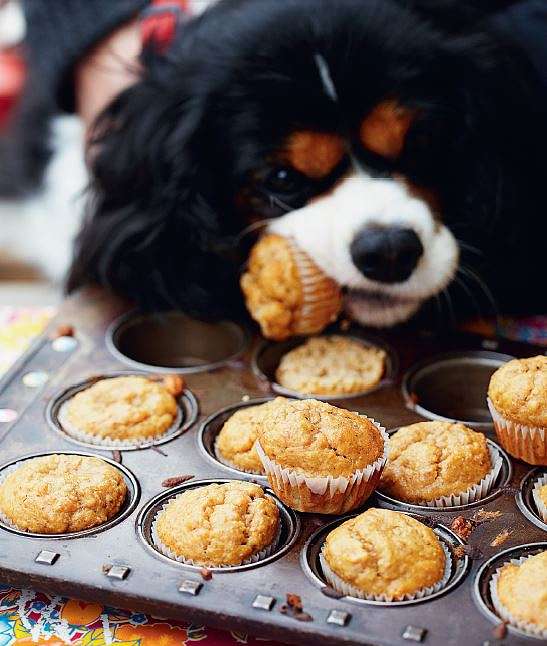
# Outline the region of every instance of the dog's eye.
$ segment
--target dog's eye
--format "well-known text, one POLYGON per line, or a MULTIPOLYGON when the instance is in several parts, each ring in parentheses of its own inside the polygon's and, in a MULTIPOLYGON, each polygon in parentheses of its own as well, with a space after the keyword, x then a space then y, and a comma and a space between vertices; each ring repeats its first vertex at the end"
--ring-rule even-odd
POLYGON ((289 195, 297 193, 304 188, 305 180, 304 176, 300 173, 289 167, 278 167, 271 171, 266 178, 264 184, 266 189, 274 193, 289 195))

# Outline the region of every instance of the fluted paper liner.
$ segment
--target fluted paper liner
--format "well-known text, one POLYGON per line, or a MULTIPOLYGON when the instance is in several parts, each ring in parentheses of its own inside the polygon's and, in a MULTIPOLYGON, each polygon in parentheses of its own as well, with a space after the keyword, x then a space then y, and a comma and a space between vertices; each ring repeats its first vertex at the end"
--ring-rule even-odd
POLYGON ((284 468, 278 463, 266 455, 258 439, 254 445, 265 469, 270 485, 278 497, 289 506, 298 511, 331 514, 345 513, 361 506, 377 487, 384 467, 387 460, 389 437, 384 427, 371 418, 366 418, 374 424, 381 434, 384 444, 383 453, 377 460, 363 469, 356 470, 350 477, 316 476, 307 476, 288 468, 284 468))
POLYGON ((447 496, 443 496, 433 500, 417 503, 428 507, 445 508, 469 504, 480 500, 486 496, 491 490, 499 474, 503 464, 503 460, 498 450, 494 447, 488 446, 492 467, 488 474, 478 483, 470 487, 464 492, 447 496))
POLYGON ((322 570, 325 577, 331 587, 344 595, 371 601, 391 602, 400 601, 410 601, 424 598, 433 594, 441 590, 448 582, 450 578, 452 569, 452 560, 450 552, 446 545, 439 540, 445 556, 445 565, 443 574, 440 580, 432 586, 425 587, 412 594, 408 593, 400 596, 391 596, 386 594, 378 595, 369 594, 346 582, 331 569, 327 562, 322 549, 319 557, 322 570))
POLYGON ((342 306, 340 291, 334 280, 323 273, 314 262, 291 238, 287 238, 300 279, 302 291, 302 305, 292 325, 294 334, 305 335, 319 333, 330 323, 336 319, 342 306))
POLYGON ((100 447, 116 449, 135 448, 152 444, 176 431, 182 422, 182 410, 177 402, 177 413, 173 422, 165 431, 160 434, 151 436, 123 440, 112 438, 108 436, 100 436, 87 433, 78 428, 79 427, 68 420, 68 406, 72 397, 63 402, 60 407, 57 416, 59 423, 67 435, 73 439, 100 447))
POLYGON ((214 454, 217 460, 224 465, 241 472, 253 475, 262 476, 266 475, 262 472, 254 471, 249 469, 245 469, 224 457, 218 448, 218 439, 219 435, 217 435, 214 444, 214 454))
POLYGON ((543 502, 539 496, 539 489, 547 484, 547 473, 537 479, 534 483, 533 489, 532 493, 534 501, 540 517, 542 518, 543 522, 547 523, 547 505, 543 502))
POLYGON ((493 419, 497 436, 502 447, 506 450, 514 457, 533 465, 547 465, 547 428, 530 426, 520 424, 507 419, 496 409, 489 397, 487 401, 489 409, 493 419))
POLYGON ((538 637, 543 639, 547 639, 547 629, 544 629, 532 623, 517 619, 501 602, 499 598, 497 589, 499 577, 504 566, 510 563, 519 566, 523 564, 530 556, 526 556, 518 559, 512 559, 500 566, 492 576, 489 586, 492 603, 496 611, 503 621, 533 636, 538 637))
POLYGON ((278 546, 282 530, 282 522, 280 517, 278 520, 278 526, 276 534, 272 542, 266 547, 242 561, 236 564, 221 564, 202 562, 197 562, 191 559, 176 555, 169 547, 162 542, 158 535, 156 526, 159 516, 176 497, 167 501, 155 515, 151 527, 151 536, 153 544, 163 555, 182 564, 200 567, 231 568, 258 562, 263 560, 272 554, 278 546))

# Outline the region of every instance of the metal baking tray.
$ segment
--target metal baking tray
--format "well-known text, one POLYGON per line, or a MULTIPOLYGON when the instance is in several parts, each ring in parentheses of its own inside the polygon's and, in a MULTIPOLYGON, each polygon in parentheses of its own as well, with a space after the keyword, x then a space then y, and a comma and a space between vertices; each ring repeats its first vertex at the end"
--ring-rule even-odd
MULTIPOLYGON (((123 470, 130 492, 126 505, 108 525, 72 535, 50 536, 29 535, 0 525, 0 581, 179 619, 247 632, 293 644, 333 644, 394 645, 423 642, 435 646, 496 643, 501 631, 486 590, 492 559, 498 564, 506 552, 530 553, 546 545, 547 525, 538 518, 531 494, 532 483, 545 469, 531 467, 506 456, 495 493, 482 502, 448 511, 405 505, 381 495, 373 496, 368 505, 400 509, 429 523, 443 540, 458 548, 447 590, 417 603, 384 604, 334 596, 324 581, 317 555, 326 531, 344 518, 296 513, 280 504, 283 529, 278 551, 263 562, 209 573, 169 560, 150 545, 150 518, 167 498, 200 482, 242 478, 266 484, 264 478, 238 472, 217 462, 213 443, 223 421, 237 408, 275 395, 280 389, 272 384, 276 364, 286 347, 267 343, 231 322, 218 325, 196 322, 177 314, 145 316, 132 312, 127 304, 99 290, 89 289, 66 301, 50 327, 0 381, 0 467, 33 455, 49 452, 74 452, 101 455, 123 470), (62 399, 94 377, 127 372, 182 372, 188 389, 181 398, 181 424, 166 442, 131 451, 76 443, 59 428, 57 414, 62 399), (491 520, 476 526, 466 543, 450 528, 455 517, 474 518, 480 510, 501 512, 491 520), (301 621, 283 611, 287 593, 299 595, 310 621, 301 621), (194 478, 173 488, 162 487, 164 479, 191 474, 194 478)), ((388 350, 389 370, 380 387, 364 395, 336 401, 336 405, 365 413, 391 429, 425 418, 460 419, 486 433, 495 442, 485 402, 485 390, 491 371, 510 356, 531 356, 542 351, 532 346, 463 335, 443 338, 428 332, 394 332, 378 337, 358 328, 342 331, 335 326, 331 331, 359 337, 365 343, 378 343, 388 350)), ((505 642, 522 646, 539 642, 510 628, 505 642)))

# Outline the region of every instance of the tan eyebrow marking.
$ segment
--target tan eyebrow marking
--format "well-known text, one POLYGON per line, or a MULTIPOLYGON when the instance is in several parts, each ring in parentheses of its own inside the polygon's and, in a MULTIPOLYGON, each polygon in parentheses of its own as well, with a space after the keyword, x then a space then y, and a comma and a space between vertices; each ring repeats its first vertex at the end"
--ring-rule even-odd
POLYGON ((345 152, 345 148, 342 138, 335 134, 308 130, 294 132, 288 139, 285 151, 286 159, 295 169, 312 178, 319 179, 329 175, 341 160, 345 152))
POLYGON ((396 159, 401 153, 403 149, 406 135, 415 117, 415 112, 400 105, 395 101, 384 101, 376 106, 362 121, 360 129, 360 140, 366 149, 390 159, 396 159))

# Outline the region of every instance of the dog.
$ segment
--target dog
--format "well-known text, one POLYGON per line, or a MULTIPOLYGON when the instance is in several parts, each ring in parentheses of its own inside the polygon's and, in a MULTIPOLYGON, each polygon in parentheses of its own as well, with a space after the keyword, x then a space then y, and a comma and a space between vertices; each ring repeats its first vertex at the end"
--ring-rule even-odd
POLYGON ((167 53, 146 52, 142 80, 115 99, 97 123, 92 151, 92 197, 68 280, 69 291, 95 281, 135 300, 144 309, 178 308, 201 318, 241 317, 244 308, 237 281, 255 235, 266 229, 293 238, 321 269, 344 287, 346 312, 364 326, 390 327, 441 308, 448 320, 476 314, 539 312, 545 306, 544 271, 545 234, 544 195, 547 129, 545 90, 527 52, 501 28, 497 15, 483 3, 382 0, 223 0, 183 27, 167 53))

